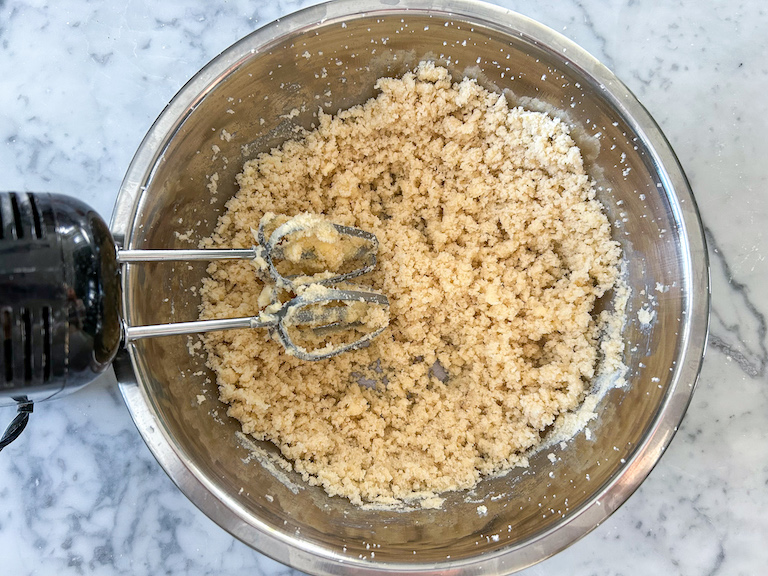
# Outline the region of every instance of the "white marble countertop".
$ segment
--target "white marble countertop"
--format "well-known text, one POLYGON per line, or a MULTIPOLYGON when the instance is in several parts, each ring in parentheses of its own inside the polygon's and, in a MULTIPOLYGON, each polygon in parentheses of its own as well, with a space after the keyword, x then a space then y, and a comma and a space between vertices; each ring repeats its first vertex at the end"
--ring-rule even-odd
MULTIPOLYGON (((678 2, 660 7, 649 0, 576 0, 532 2, 506 0, 497 2, 539 20, 576 41, 610 67, 638 96, 664 129, 689 176, 703 216, 710 248, 713 298, 711 337, 699 385, 682 427, 656 469, 629 501, 598 529, 562 553, 524 572, 528 576, 553 573, 615 575, 676 574, 697 575, 765 573, 768 556, 768 399, 766 316, 768 304, 765 226, 768 218, 768 13, 763 0, 678 2)), ((123 174, 148 127, 181 85, 221 50, 259 26, 309 3, 302 1, 235 0, 227 2, 130 2, 0 0, 0 190, 58 191, 83 198, 108 218, 123 174)), ((131 574, 135 575, 241 573, 271 575, 295 573, 233 539, 200 512, 175 488, 143 443, 112 380, 105 378, 74 394, 36 407, 26 433, 0 455, 0 563, 2 574, 131 574)), ((12 408, 0 408, 0 427, 12 420, 12 408)))

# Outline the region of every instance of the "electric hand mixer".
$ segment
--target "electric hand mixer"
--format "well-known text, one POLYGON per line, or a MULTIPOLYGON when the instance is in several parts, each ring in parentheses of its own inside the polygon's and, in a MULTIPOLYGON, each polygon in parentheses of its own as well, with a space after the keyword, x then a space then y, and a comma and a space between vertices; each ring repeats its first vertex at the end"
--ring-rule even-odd
MULTIPOLYGON (((359 328, 361 314, 348 313, 356 303, 388 310, 388 298, 377 292, 332 287, 373 270, 379 243, 374 235, 356 228, 332 224, 340 236, 356 239, 360 247, 354 258, 363 264, 343 273, 326 274, 314 283, 330 288, 303 293, 296 277, 283 275, 276 266, 287 237, 302 229, 283 224, 267 235, 262 224, 258 230, 258 245, 248 249, 156 250, 122 250, 117 248, 106 223, 89 206, 71 197, 49 194, 0 193, 0 320, 4 348, 0 354, 0 404, 16 403, 20 411, 0 442, 0 450, 22 433, 34 401, 45 400, 89 383, 109 366, 122 345, 141 338, 186 334, 238 328, 267 328, 290 355, 309 361, 322 360, 363 346, 385 329, 386 324, 371 328, 360 337, 340 344, 328 344, 310 350, 295 341, 296 326, 320 335, 359 328), (195 321, 149 326, 129 326, 121 316, 121 264, 154 261, 219 260, 250 259, 266 263, 264 275, 295 296, 285 301, 273 300, 270 313, 251 317, 195 321)), ((312 258, 311 249, 300 257, 312 258)))

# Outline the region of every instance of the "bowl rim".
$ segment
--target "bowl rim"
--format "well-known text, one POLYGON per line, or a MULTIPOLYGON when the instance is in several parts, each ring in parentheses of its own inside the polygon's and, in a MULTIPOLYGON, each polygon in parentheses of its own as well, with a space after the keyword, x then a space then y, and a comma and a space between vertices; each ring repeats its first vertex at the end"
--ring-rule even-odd
MULTIPOLYGON (((132 225, 141 207, 143 192, 151 180, 163 151, 188 116, 211 89, 248 58, 280 40, 301 31, 356 18, 386 15, 429 14, 466 18, 500 32, 518 34, 567 56, 567 64, 592 80, 646 145, 681 225, 686 245, 682 247, 687 280, 684 304, 686 319, 680 341, 682 353, 668 390, 646 437, 625 464, 579 509, 563 521, 521 543, 469 558, 428 564, 379 562, 340 555, 312 542, 288 537, 249 515, 245 509, 207 479, 200 469, 187 459, 153 409, 152 402, 140 384, 141 363, 132 344, 115 360, 115 369, 121 393, 137 427, 149 449, 177 487, 211 519, 235 537, 269 557, 300 570, 316 574, 436 574, 449 569, 454 574, 508 574, 542 561, 567 547, 597 527, 627 500, 653 469, 674 436, 690 402, 700 371, 707 342, 710 300, 709 266, 703 227, 692 191, 677 157, 656 122, 628 88, 605 66, 574 42, 546 26, 516 12, 476 0, 334 0, 310 6, 262 26, 230 46, 193 76, 176 94, 151 127, 138 148, 119 189, 110 227, 119 246, 130 247, 132 225)), ((128 310, 126 282, 123 274, 123 311, 128 310)))

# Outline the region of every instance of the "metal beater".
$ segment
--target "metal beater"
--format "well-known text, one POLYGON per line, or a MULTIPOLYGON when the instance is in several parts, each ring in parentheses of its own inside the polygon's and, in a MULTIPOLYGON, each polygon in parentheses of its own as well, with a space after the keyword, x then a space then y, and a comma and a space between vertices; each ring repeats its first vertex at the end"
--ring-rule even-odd
MULTIPOLYGON (((302 227, 282 225, 269 233, 260 225, 255 247, 247 249, 159 250, 118 250, 106 224, 89 206, 71 197, 48 194, 1 193, 0 198, 0 322, 3 344, 0 354, 0 404, 45 399, 86 384, 109 366, 122 345, 143 338, 241 328, 267 328, 289 353, 303 360, 317 361, 364 346, 387 326, 368 326, 361 321, 360 306, 378 308, 388 314, 389 300, 382 294, 338 285, 374 269, 378 244, 375 235, 356 228, 333 225, 339 236, 354 239, 360 246, 347 272, 322 275, 315 283, 328 289, 306 291, 307 278, 283 275, 275 262, 283 257, 288 237, 302 227), (252 317, 184 322, 149 326, 130 326, 121 318, 119 268, 124 264, 157 261, 249 259, 263 263, 257 271, 279 288, 267 311, 252 317), (317 335, 319 339, 350 330, 353 336, 338 344, 321 345, 311 349, 296 341, 297 331, 317 335)), ((314 258, 309 249, 300 258, 314 258)))

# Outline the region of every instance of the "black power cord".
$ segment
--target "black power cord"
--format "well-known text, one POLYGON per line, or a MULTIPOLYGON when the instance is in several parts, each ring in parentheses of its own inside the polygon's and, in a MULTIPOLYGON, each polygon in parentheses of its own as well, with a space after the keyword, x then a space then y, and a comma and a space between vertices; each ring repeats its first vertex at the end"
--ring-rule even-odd
POLYGON ((16 399, 18 403, 17 408, 17 414, 0 439, 0 452, 11 443, 18 438, 25 428, 29 420, 29 416, 33 411, 34 403, 25 397, 16 399))

